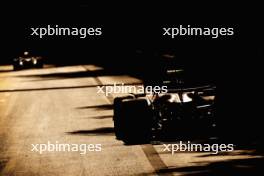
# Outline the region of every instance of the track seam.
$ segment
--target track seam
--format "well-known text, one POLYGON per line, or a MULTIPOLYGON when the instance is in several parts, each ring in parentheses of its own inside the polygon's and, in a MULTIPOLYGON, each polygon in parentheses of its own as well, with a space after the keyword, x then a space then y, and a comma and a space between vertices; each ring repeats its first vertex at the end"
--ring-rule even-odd
MULTIPOLYGON (((142 149, 148 160, 153 168, 155 172, 158 176, 171 176, 174 174, 168 173, 162 173, 159 171, 168 169, 168 168, 161 158, 156 150, 153 146, 152 144, 148 144, 144 145, 140 145, 142 149)), ((106 97, 109 102, 109 103, 113 103, 114 99, 114 96, 111 94, 108 95, 110 96, 106 96, 106 97)), ((94 77, 93 77, 98 85, 103 85, 103 84, 100 79, 96 76, 94 77)), ((90 71, 87 67, 83 66, 87 71, 90 71)))

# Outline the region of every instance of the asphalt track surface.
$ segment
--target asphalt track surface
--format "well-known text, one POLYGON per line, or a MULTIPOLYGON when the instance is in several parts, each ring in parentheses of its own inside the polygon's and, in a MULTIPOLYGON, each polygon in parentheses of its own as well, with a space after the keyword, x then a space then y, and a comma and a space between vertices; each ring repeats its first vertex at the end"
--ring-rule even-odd
POLYGON ((120 95, 112 94, 108 96, 98 92, 97 86, 118 83, 137 84, 141 82, 139 79, 126 75, 117 75, 89 74, 104 69, 93 65, 82 65, 55 67, 51 65, 47 65, 42 69, 30 69, 18 71, 13 71, 10 65, 0 66, 0 175, 7 176, 57 176, 120 175, 190 175, 206 175, 206 171, 198 168, 209 167, 210 164, 218 162, 252 158, 253 156, 244 151, 236 150, 226 155, 213 155, 209 153, 193 152, 177 152, 172 155, 170 152, 164 150, 163 144, 124 145, 124 143, 115 139, 112 117, 113 113, 112 105, 114 96, 115 97, 120 95), (78 146, 85 144, 101 144, 101 151, 88 151, 84 154, 80 154, 80 151, 45 151, 41 153, 34 151, 32 146, 38 144, 46 144, 49 142, 55 144, 78 144, 78 146))

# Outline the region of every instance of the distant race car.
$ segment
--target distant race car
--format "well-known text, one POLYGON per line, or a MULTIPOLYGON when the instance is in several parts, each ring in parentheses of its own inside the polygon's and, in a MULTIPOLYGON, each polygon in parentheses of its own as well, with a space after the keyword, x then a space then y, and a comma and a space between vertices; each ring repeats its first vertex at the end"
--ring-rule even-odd
POLYGON ((211 135, 215 129, 216 124, 215 115, 215 101, 216 87, 213 85, 206 85, 195 87, 181 85, 184 80, 182 79, 183 71, 179 71, 166 67, 166 73, 176 73, 169 76, 163 76, 167 79, 162 84, 169 84, 167 92, 158 94, 129 94, 126 96, 114 98, 114 115, 113 117, 115 134, 117 139, 123 141, 128 144, 147 142, 153 141, 168 140, 177 137, 177 138, 186 136, 189 137, 202 135, 211 135), (179 79, 177 79, 177 74, 180 74, 179 79))
POLYGON ((13 62, 13 66, 14 70, 20 70, 26 68, 43 68, 43 58, 39 56, 30 56, 28 52, 24 52, 24 55, 14 59, 13 62))

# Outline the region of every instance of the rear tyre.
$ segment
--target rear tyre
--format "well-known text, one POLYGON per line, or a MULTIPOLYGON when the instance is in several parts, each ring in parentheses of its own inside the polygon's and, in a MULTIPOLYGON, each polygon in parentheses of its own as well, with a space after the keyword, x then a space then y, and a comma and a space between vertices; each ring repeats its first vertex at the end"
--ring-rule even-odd
POLYGON ((151 107, 149 100, 145 98, 140 98, 138 99, 132 99, 123 101, 121 111, 120 126, 122 126, 122 140, 123 140, 125 144, 134 144, 149 143, 151 139, 152 135, 152 131, 151 130, 153 122, 151 107))
POLYGON ((122 137, 122 126, 120 120, 121 116, 122 102, 125 100, 132 99, 136 98, 132 95, 127 95, 129 96, 119 97, 115 98, 114 101, 114 113, 113 118, 114 124, 114 128, 116 139, 120 140, 122 137))
POLYGON ((36 68, 43 68, 43 61, 39 60, 36 65, 36 68))
POLYGON ((14 71, 21 70, 21 67, 19 65, 15 64, 13 64, 13 67, 14 71))

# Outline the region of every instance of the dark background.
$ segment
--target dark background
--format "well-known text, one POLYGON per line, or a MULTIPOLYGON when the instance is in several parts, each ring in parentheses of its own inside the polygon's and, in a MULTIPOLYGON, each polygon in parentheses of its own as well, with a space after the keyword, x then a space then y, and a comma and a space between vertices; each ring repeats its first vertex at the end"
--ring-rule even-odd
POLYGON ((261 103, 256 102, 262 99, 261 84, 262 66, 260 62, 263 57, 263 30, 260 10, 257 4, 233 4, 222 2, 218 4, 184 4, 168 2, 164 3, 155 3, 151 2, 143 4, 138 2, 130 3, 104 3, 92 4, 88 2, 74 3, 57 3, 29 4, 12 2, 2 7, 6 9, 1 12, 1 64, 11 63, 12 59, 20 55, 25 49, 45 57, 47 62, 60 65, 75 64, 87 64, 94 63, 116 70, 139 72, 143 70, 155 71, 153 66, 156 62, 155 54, 173 53, 191 70, 199 70, 207 74, 217 85, 218 105, 218 120, 229 134, 234 134, 240 138, 251 136, 261 136, 261 103), (234 27, 234 36, 225 36, 214 39, 207 37, 177 37, 173 39, 162 36, 162 27, 173 27, 181 24, 185 25, 189 24, 193 27, 234 27), (80 39, 76 37, 62 36, 51 36, 39 39, 30 35, 32 27, 44 27, 49 24, 70 27, 102 27, 103 31, 102 36, 80 39), (144 57, 138 55, 135 51, 142 51, 144 57))

